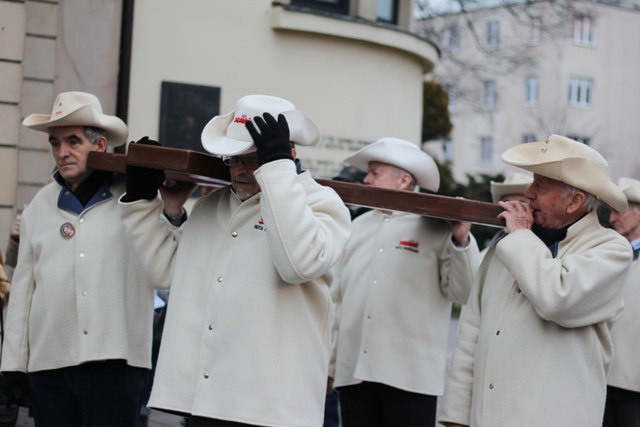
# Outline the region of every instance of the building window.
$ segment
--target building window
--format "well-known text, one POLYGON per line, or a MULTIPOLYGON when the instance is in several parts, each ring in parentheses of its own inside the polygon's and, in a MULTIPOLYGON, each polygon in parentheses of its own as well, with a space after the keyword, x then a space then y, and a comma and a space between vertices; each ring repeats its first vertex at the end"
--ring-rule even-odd
POLYGON ((568 134, 567 137, 574 140, 582 143, 586 145, 590 145, 591 139, 590 137, 582 135, 575 135, 568 134))
POLYGON ((575 43, 585 45, 593 45, 593 21, 591 17, 584 15, 575 15, 573 22, 573 34, 572 41, 575 43))
POLYGON ((448 163, 452 163, 454 159, 454 145, 452 141, 447 139, 443 143, 443 157, 444 161, 448 163))
POLYGON ((525 82, 525 104, 528 106, 536 106, 538 103, 539 85, 539 81, 537 76, 531 75, 526 77, 525 82))
POLYGON ((524 133, 522 139, 522 143, 525 143, 536 142, 536 138, 535 134, 531 133, 524 133))
POLYGON ((585 78, 573 77, 569 79, 569 88, 568 99, 569 105, 573 106, 586 108, 592 106, 592 101, 593 83, 591 79, 585 78))
POLYGON ((480 138, 480 161, 483 163, 491 163, 493 158, 493 142, 492 137, 488 136, 484 136, 480 138))
POLYGON ((455 54, 459 51, 460 39, 460 34, 459 27, 456 23, 446 27, 443 33, 442 43, 442 47, 444 51, 451 54, 455 54))
POLYGON ((457 90, 454 84, 446 84, 444 85, 446 92, 447 90, 448 98, 448 111, 451 113, 455 113, 457 110, 457 90))
POLYGON ((486 110, 494 110, 496 101, 496 82, 492 80, 488 80, 483 82, 483 98, 482 107, 486 110))
POLYGON ((487 50, 497 50, 499 46, 500 32, 500 23, 497 21, 488 21, 487 25, 486 46, 487 50))
POLYGON ((309 7, 309 8, 314 9, 333 12, 348 15, 349 13, 349 0, 291 0, 291 4, 294 5, 309 7))
POLYGON ((377 21, 393 24, 397 24, 398 20, 398 0, 377 0, 377 21))
POLYGON ((541 23, 541 19, 538 17, 533 17, 532 16, 528 43, 532 45, 536 45, 540 43, 541 31, 542 28, 541 23))

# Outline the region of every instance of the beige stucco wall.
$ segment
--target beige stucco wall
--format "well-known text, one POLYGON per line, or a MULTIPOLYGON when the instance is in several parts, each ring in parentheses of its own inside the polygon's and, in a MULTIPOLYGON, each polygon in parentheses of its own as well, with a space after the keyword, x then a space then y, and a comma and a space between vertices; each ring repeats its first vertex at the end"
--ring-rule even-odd
POLYGON ((378 26, 288 10, 264 0, 244 0, 241 8, 229 1, 191 0, 189 9, 174 0, 136 0, 134 28, 145 28, 145 31, 134 31, 129 108, 129 125, 133 139, 146 135, 158 137, 161 80, 221 87, 221 113, 231 111, 237 99, 247 94, 258 93, 280 96, 293 102, 316 122, 323 135, 319 148, 299 150, 305 166, 320 176, 328 176, 339 170, 341 160, 352 150, 383 136, 391 135, 419 142, 422 108, 422 79, 428 63, 437 61, 437 52, 434 46, 408 34, 378 26))
MULTIPOLYGON (((439 60, 435 46, 407 31, 378 25, 365 19, 375 19, 375 0, 352 1, 352 17, 338 18, 289 10, 268 0, 193 0, 186 2, 175 0, 135 0, 131 77, 127 120, 132 140, 147 134, 157 138, 160 112, 160 89, 162 80, 221 87, 221 112, 231 111, 236 100, 245 94, 264 93, 288 98, 317 122, 323 136, 319 147, 299 151, 305 166, 322 178, 336 173, 342 160, 349 152, 382 136, 393 135, 418 142, 420 134, 422 77, 439 60)), ((6 248, 10 226, 15 215, 49 179, 53 166, 46 134, 21 127, 21 120, 31 113, 49 113, 55 96, 61 91, 76 90, 92 92, 98 96, 106 113, 115 114, 120 68, 120 41, 123 0, 42 0, 10 1, 0 0, 0 180, 0 249, 6 248)), ((400 0, 400 27, 411 28, 412 0, 400 0)))
POLYGON ((0 1, 0 180, 0 249, 4 250, 8 241, 10 227, 15 217, 49 179, 54 166, 46 134, 25 128, 21 124, 23 118, 32 113, 50 113, 55 95, 61 91, 77 90, 92 92, 100 97, 105 112, 114 114, 117 95, 117 79, 119 68, 121 1, 54 0, 0 1))

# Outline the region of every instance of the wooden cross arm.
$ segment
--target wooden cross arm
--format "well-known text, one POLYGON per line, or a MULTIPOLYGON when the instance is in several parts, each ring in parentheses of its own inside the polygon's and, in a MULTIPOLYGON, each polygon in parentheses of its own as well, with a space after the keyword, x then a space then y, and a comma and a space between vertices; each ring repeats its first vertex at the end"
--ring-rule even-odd
MULTIPOLYGON (((345 203, 376 208, 408 212, 431 217, 497 226, 503 226, 504 222, 496 217, 503 209, 493 203, 415 192, 393 190, 327 179, 315 179, 319 184, 333 188, 345 203)), ((218 157, 189 150, 138 144, 129 144, 127 155, 93 152, 89 154, 88 164, 90 168, 122 173, 126 172, 126 164, 164 170, 168 179, 192 182, 212 186, 223 186, 229 184, 229 168, 218 157)))

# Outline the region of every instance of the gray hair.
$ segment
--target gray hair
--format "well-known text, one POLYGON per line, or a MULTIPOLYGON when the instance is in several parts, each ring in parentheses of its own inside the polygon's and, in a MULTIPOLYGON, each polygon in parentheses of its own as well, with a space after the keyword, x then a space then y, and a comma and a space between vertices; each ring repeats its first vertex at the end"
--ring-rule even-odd
POLYGON ((393 165, 389 164, 388 163, 395 177, 401 177, 402 175, 407 174, 411 177, 410 188, 415 189, 417 186, 417 182, 415 177, 409 172, 403 169, 393 165))
POLYGON ((600 204, 598 197, 586 191, 579 189, 568 184, 566 184, 567 188, 563 195, 571 197, 578 192, 583 192, 585 195, 585 200, 583 204, 587 210, 588 213, 596 209, 600 204))
POLYGON ((96 145, 101 137, 106 137, 106 133, 107 132, 102 129, 90 126, 83 126, 83 130, 84 134, 90 142, 92 144, 96 145))

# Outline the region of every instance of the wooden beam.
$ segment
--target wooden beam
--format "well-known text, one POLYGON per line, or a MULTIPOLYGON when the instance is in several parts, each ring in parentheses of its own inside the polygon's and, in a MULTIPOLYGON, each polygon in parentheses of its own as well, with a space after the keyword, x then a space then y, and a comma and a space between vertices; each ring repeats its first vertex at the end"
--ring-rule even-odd
MULTIPOLYGON (((345 203, 376 208, 408 212, 426 216, 452 220, 464 221, 493 226, 503 226, 504 222, 496 218, 503 209, 493 203, 415 192, 391 190, 359 184, 323 179, 315 179, 319 184, 333 188, 345 203)), ((130 144, 126 155, 122 154, 101 153, 93 152, 89 154, 88 164, 89 168, 107 170, 123 174, 126 169, 126 164, 164 170, 168 179, 193 182, 213 186, 223 186, 229 184, 229 169, 218 157, 189 150, 179 149, 141 144, 130 144)))

